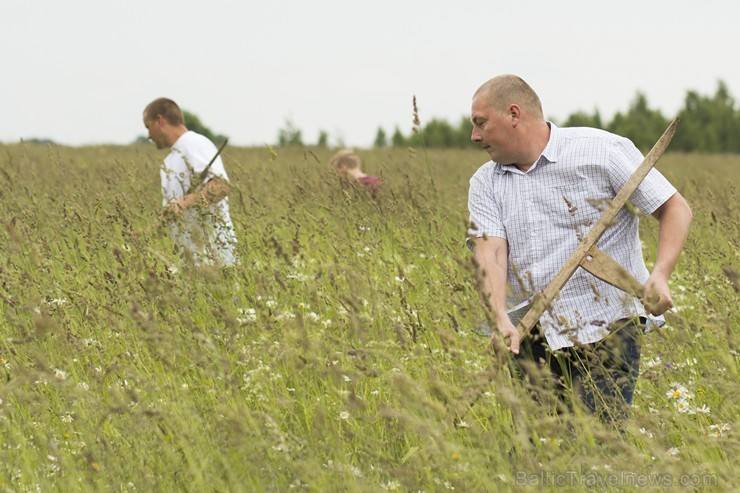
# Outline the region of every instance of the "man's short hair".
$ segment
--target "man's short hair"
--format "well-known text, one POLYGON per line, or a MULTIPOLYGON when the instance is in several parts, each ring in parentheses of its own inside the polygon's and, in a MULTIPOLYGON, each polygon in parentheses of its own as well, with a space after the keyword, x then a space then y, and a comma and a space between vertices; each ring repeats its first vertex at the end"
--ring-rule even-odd
POLYGON ((508 105, 514 103, 520 106, 522 109, 536 117, 543 118, 543 112, 541 102, 538 96, 531 86, 520 77, 512 74, 505 74, 493 78, 486 82, 476 91, 475 96, 484 95, 489 105, 498 110, 507 110, 508 105))
POLYGON ((166 98, 158 98, 147 105, 144 111, 145 118, 150 119, 154 118, 158 115, 162 115, 165 120, 171 125, 184 125, 184 118, 183 113, 178 105, 173 100, 166 98))
POLYGON ((330 162, 331 167, 339 172, 343 168, 350 169, 354 169, 360 167, 361 161, 359 157, 352 151, 348 149, 344 149, 336 153, 332 158, 330 162))

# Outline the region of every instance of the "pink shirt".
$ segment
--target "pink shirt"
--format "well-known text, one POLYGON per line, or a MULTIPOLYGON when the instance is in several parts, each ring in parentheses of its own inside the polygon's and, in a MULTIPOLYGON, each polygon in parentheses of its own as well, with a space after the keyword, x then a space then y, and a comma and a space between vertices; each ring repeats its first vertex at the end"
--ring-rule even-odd
POLYGON ((377 187, 380 182, 380 177, 371 175, 367 175, 361 178, 357 181, 370 188, 372 197, 376 199, 377 193, 377 187))

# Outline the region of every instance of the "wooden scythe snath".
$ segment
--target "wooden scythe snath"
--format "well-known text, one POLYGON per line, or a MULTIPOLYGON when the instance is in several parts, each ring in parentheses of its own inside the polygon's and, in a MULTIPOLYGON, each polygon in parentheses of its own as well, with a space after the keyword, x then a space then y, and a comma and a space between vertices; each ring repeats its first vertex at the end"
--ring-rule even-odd
POLYGON ((666 149, 675 132, 679 122, 677 117, 672 122, 645 158, 610 203, 602 215, 576 249, 567 262, 544 290, 536 294, 530 309, 520 321, 517 328, 522 338, 526 336, 555 298, 577 268, 581 267, 596 277, 618 288, 639 298, 643 297, 644 287, 631 274, 608 255, 595 247, 603 232, 613 223, 616 216, 645 177, 657 162, 666 149))

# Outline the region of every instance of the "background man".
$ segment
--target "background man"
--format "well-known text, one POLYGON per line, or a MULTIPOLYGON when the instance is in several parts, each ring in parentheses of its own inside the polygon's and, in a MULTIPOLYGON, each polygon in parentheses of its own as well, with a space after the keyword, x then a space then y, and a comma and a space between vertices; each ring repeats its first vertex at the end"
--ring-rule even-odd
MULTIPOLYGON (((572 388, 589 410, 607 421, 627 417, 639 368, 640 346, 639 329, 650 315, 660 316, 673 306, 668 281, 688 234, 692 214, 686 201, 656 169, 651 171, 630 199, 633 205, 659 220, 658 254, 651 273, 644 264, 638 230, 639 218, 624 208, 599 240, 597 247, 612 257, 646 287, 641 301, 579 269, 574 274, 529 336, 522 342, 515 326, 533 295, 547 286, 603 211, 603 205, 612 199, 644 158, 630 140, 594 128, 559 128, 544 119, 539 97, 525 81, 515 75, 502 75, 485 82, 473 95, 471 117, 474 127, 470 138, 490 154, 491 160, 479 168, 470 181, 469 198, 470 231, 484 304, 523 372, 530 381, 549 367, 549 377, 543 389, 554 388, 562 399, 564 390, 572 388)), ((663 324, 661 316, 651 322, 663 324)))
POLYGON ((207 138, 193 131, 189 131, 185 125, 182 111, 174 101, 166 98, 159 98, 148 104, 143 113, 144 124, 149 133, 149 139, 155 143, 158 149, 170 148, 170 153, 165 157, 161 170, 163 205, 162 218, 168 222, 173 239, 196 264, 231 266, 236 263, 236 238, 229 212, 227 195, 230 189, 226 172, 220 155, 213 163, 202 181, 200 176, 217 152, 215 145, 207 138))

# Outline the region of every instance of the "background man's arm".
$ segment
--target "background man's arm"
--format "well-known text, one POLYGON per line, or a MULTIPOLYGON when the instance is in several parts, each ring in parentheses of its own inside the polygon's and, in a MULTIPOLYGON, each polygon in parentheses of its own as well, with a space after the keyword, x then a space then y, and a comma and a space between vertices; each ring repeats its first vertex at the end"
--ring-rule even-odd
POLYGON ((686 241, 692 219, 692 212, 687 202, 679 193, 675 193, 652 214, 659 222, 657 257, 651 273, 646 283, 642 302, 652 315, 659 315, 673 307, 673 303, 668 285, 668 279, 671 274, 686 241))
MULTIPOLYGON (((520 335, 515 326, 511 323, 506 310, 506 287, 508 263, 508 244, 506 240, 497 237, 473 238, 473 253, 477 268, 477 274, 479 285, 480 295, 486 311, 490 313, 492 320, 505 340, 509 339, 509 349, 512 354, 519 354, 520 335)), ((491 337, 497 337, 494 331, 491 337)))
POLYGON ((185 195, 178 199, 171 202, 164 208, 163 213, 164 216, 181 214, 182 212, 199 204, 204 206, 216 203, 228 196, 230 189, 228 182, 221 178, 216 176, 209 180, 204 185, 193 192, 185 195))

